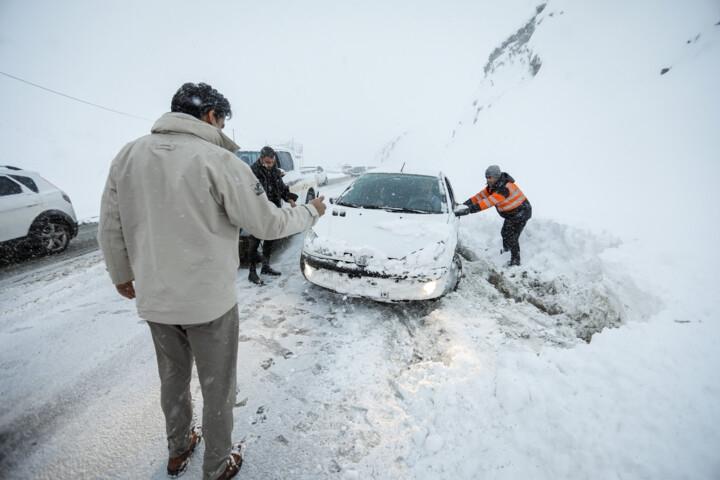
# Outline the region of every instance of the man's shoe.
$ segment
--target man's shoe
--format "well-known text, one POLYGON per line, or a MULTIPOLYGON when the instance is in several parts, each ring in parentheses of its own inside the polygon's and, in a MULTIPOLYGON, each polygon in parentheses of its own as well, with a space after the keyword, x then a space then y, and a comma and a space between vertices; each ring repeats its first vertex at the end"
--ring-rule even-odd
POLYGON ((281 274, 282 273, 274 269, 268 265, 263 265, 262 269, 261 270, 261 274, 265 274, 273 276, 280 276, 281 274))
POLYGON ((183 474, 196 447, 200 442, 202 438, 202 433, 200 427, 195 426, 191 428, 190 437, 190 444, 187 450, 178 456, 169 458, 167 466, 167 474, 172 477, 177 477, 183 474))
POLYGON ((243 463, 243 443, 238 443, 233 445, 230 455, 226 461, 226 467, 223 473, 215 480, 227 480, 232 478, 236 476, 240 469, 243 463))
POLYGON ((248 276, 248 280, 252 283, 254 283, 258 285, 264 285, 264 283, 259 277, 255 269, 251 269, 248 276))

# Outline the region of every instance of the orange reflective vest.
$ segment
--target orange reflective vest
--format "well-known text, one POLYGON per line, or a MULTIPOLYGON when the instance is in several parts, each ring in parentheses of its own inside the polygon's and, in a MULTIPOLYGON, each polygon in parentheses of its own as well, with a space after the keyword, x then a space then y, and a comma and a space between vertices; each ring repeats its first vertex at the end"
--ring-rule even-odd
POLYGON ((487 187, 471 198, 472 203, 478 206, 481 211, 491 207, 495 206, 499 212, 509 212, 520 206, 527 199, 522 191, 513 182, 509 182, 505 185, 508 191, 508 196, 506 197, 496 191, 490 193, 487 187))

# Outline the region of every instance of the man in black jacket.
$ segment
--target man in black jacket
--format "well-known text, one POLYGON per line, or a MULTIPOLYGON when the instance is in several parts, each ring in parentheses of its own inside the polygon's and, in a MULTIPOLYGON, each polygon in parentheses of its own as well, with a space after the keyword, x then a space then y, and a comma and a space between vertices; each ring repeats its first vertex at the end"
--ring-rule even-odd
MULTIPOLYGON (((266 146, 261 149, 260 158, 250 167, 263 187, 268 199, 280 208, 283 200, 290 203, 291 207, 295 207, 298 196, 290 191, 282 179, 283 172, 277 167, 277 155, 271 147, 266 146)), ((273 240, 263 240, 263 252, 261 257, 257 251, 261 240, 250 235, 248 243, 249 272, 248 281, 260 285, 264 284, 256 272, 256 265, 261 258, 262 264, 261 273, 274 276, 282 274, 271 268, 268 261, 272 252, 273 240)))

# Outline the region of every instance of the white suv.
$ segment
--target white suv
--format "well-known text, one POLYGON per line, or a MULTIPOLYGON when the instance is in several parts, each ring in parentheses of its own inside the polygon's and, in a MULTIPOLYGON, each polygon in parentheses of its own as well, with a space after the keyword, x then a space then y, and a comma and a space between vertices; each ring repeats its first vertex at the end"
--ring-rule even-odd
POLYGON ((0 166, 0 247, 9 248, 13 250, 27 250, 33 253, 59 253, 66 249, 71 238, 76 237, 78 230, 77 219, 70 199, 66 194, 36 173, 11 166, 0 166))

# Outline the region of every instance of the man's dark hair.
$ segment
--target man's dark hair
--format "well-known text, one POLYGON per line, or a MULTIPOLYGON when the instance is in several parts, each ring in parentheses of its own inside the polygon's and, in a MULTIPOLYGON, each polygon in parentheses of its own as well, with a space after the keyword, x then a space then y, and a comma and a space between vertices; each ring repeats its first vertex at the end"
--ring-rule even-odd
POLYGON ((178 90, 172 98, 171 107, 171 111, 189 114, 199 119, 209 111, 214 110, 217 117, 231 118, 232 114, 230 103, 225 97, 211 86, 207 84, 203 83, 196 84, 192 83, 184 83, 178 90))
POLYGON ((261 150, 260 152, 260 156, 261 158, 266 157, 276 158, 276 153, 272 147, 268 146, 264 146, 261 150))

